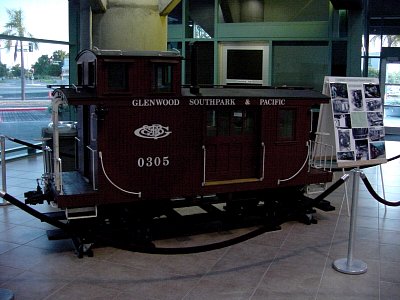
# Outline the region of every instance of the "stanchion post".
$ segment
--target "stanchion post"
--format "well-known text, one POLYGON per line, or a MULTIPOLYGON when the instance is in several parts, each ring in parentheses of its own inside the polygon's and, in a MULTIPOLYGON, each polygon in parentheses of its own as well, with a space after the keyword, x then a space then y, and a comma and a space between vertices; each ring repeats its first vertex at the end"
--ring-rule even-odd
MULTIPOLYGON (((6 164, 5 145, 5 139, 6 139, 4 135, 0 136, 0 141, 1 159, 1 165, 2 183, 2 191, 7 192, 6 181, 6 164)), ((2 201, 2 205, 6 205, 9 203, 3 199, 2 201)))
MULTIPOLYGON (((383 198, 386 199, 385 189, 383 176, 382 165, 383 164, 379 164, 380 172, 381 184, 382 188, 383 198)), ((385 209, 385 214, 387 211, 387 205, 384 205, 385 209)))
POLYGON ((350 274, 356 275, 365 273, 367 270, 367 264, 362 261, 357 259, 353 259, 353 249, 354 245, 356 224, 357 212, 359 189, 360 169, 357 168, 353 170, 353 180, 352 201, 350 221, 349 239, 348 248, 348 253, 347 258, 343 258, 335 260, 332 265, 334 269, 341 273, 350 274))

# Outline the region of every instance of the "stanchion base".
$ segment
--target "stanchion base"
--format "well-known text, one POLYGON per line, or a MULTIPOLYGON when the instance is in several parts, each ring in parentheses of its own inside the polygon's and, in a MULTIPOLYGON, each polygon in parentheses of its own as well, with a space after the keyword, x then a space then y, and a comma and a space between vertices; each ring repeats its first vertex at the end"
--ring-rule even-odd
POLYGON ((343 259, 338 259, 334 261, 332 265, 335 270, 342 273, 355 275, 362 274, 366 272, 367 272, 367 264, 360 260, 355 259, 350 263, 352 264, 348 264, 348 259, 346 258, 341 258, 343 259))

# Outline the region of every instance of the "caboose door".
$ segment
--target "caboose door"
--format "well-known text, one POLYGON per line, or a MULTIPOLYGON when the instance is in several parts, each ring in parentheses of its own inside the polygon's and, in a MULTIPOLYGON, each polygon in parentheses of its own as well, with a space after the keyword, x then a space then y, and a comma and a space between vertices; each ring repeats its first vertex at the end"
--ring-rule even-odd
POLYGON ((205 185, 231 183, 252 180, 260 177, 261 171, 260 172, 261 149, 259 137, 259 116, 256 110, 250 107, 242 108, 225 108, 208 109, 206 114, 205 153, 205 185))

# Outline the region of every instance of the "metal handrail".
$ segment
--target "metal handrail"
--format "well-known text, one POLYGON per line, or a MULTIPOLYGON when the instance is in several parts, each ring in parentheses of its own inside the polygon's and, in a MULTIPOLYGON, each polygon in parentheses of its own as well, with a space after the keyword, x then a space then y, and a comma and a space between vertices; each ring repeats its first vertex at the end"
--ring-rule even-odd
POLYGON ((206 147, 205 145, 202 145, 203 155, 203 179, 202 186, 205 186, 206 182, 206 157, 207 159, 206 152, 207 152, 206 147))
POLYGON ((266 152, 265 143, 263 142, 261 142, 262 152, 263 152, 262 159, 262 174, 259 180, 259 181, 263 181, 264 180, 265 170, 265 156, 266 152))
POLYGON ((92 178, 92 182, 93 190, 97 190, 96 181, 96 172, 95 168, 96 164, 95 161, 97 150, 93 149, 88 145, 85 147, 91 151, 91 158, 92 178))
MULTIPOLYGON (((6 193, 7 192, 6 181, 6 168, 5 164, 6 160, 5 155, 5 136, 1 136, 0 142, 1 150, 1 157, 2 175, 2 191, 6 193)), ((3 198, 2 204, 4 205, 7 203, 3 198)))
MULTIPOLYGON (((17 147, 6 149, 5 143, 6 139, 13 141, 13 138, 8 137, 4 135, 0 135, 0 161, 1 165, 2 183, 1 189, 3 192, 7 192, 7 174, 6 165, 7 161, 23 158, 32 155, 36 155, 44 151, 35 149, 25 145, 17 147), (26 150, 26 154, 15 155, 7 158, 7 154, 20 152, 26 150)), ((2 205, 6 205, 9 203, 3 199, 2 205)), ((41 146, 43 143, 32 144, 36 146, 41 146)))
MULTIPOLYGON (((40 154, 43 151, 39 150, 30 148, 27 146, 20 146, 11 148, 4 150, 4 155, 5 155, 4 159, 7 161, 11 161, 11 160, 23 158, 32 155, 40 154), (21 154, 17 155, 9 155, 15 153, 20 153, 21 151, 21 154)), ((41 143, 35 143, 34 145, 40 146, 43 144, 41 143)), ((3 154, 3 150, 1 150, 2 155, 3 154)), ((1 162, 3 157, 0 161, 1 162)))

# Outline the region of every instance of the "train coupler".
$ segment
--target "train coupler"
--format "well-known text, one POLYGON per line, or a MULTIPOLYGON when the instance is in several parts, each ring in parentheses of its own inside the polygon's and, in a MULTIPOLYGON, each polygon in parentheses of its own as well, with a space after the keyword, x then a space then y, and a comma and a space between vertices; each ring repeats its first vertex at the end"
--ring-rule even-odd
POLYGON ((32 191, 25 192, 24 194, 25 200, 25 204, 35 205, 38 204, 43 204, 44 201, 48 201, 49 202, 50 195, 48 193, 44 193, 39 183, 39 179, 37 179, 37 186, 36 190, 32 191))

